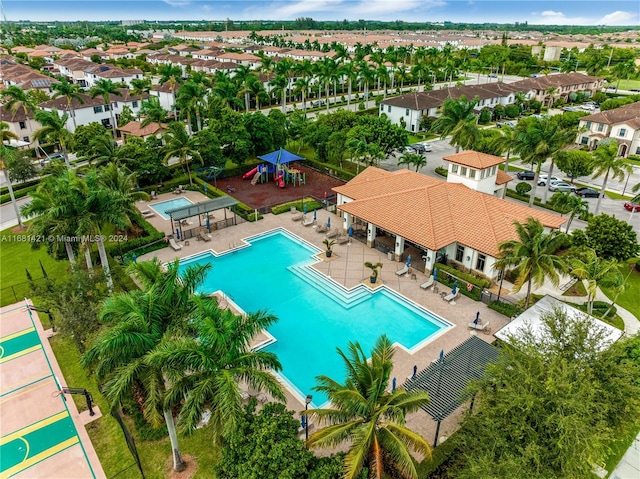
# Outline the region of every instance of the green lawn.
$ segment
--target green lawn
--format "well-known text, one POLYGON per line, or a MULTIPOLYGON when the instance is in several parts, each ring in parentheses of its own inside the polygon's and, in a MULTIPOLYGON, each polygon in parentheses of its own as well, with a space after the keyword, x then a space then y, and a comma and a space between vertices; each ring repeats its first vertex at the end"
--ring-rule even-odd
POLYGON ((31 244, 23 240, 29 239, 29 232, 15 233, 10 228, 0 232, 0 240, 2 244, 0 251, 0 306, 14 303, 29 296, 30 290, 27 280, 26 271, 28 270, 34 280, 44 277, 39 262, 40 260, 48 276, 53 278, 63 276, 69 268, 69 262, 65 260, 55 261, 47 252, 44 243, 40 248, 35 250, 31 248, 31 244))
MULTIPOLYGON (((640 88, 640 80, 628 79, 630 80, 621 79, 618 88, 622 90, 629 90, 635 88, 640 88)), ((612 81, 614 82, 609 83, 614 86, 618 85, 617 81, 612 81)))
MULTIPOLYGON (((632 313, 636 318, 640 319, 640 294, 637 293, 640 291, 640 272, 632 270, 627 280, 628 284, 624 292, 618 297, 617 304, 632 313)), ((603 288, 602 289, 607 296, 611 301, 615 297, 615 293, 611 289, 603 288)), ((627 271, 622 272, 626 275, 627 271)))

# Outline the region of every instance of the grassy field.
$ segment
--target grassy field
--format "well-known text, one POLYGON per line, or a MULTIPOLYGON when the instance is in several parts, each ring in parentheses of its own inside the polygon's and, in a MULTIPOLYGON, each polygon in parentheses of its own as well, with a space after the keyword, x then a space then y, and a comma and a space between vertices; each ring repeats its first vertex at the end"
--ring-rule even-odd
MULTIPOLYGON (((640 88, 640 80, 628 79, 630 80, 621 79, 618 88, 622 90, 628 90, 636 88, 640 88)), ((614 86, 615 86, 619 84, 615 81, 610 84, 614 86)))
MULTIPOLYGON (((640 294, 637 293, 640 291, 640 272, 632 270, 627 280, 628 284, 624 292, 618 297, 617 302, 620 306, 632 313, 636 318, 640 319, 640 294)), ((612 289, 603 288, 601 289, 611 301, 616 296, 612 289)), ((622 272, 625 276, 629 270, 627 270, 622 272)))
POLYGON ((15 233, 10 228, 0 232, 0 240, 2 244, 0 251, 0 306, 14 303, 29 296, 29 285, 27 281, 26 271, 28 270, 33 279, 43 278, 43 274, 39 262, 41 262, 48 276, 53 278, 63 276, 69 268, 69 262, 65 260, 56 261, 48 254, 44 243, 40 248, 35 250, 31 248, 31 243, 26 242, 29 237, 29 232, 15 233))

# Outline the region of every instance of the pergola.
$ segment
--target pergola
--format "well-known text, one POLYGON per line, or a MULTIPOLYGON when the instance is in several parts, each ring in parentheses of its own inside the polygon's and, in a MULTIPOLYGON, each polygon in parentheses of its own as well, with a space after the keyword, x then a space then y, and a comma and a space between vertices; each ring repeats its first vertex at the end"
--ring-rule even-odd
MULTIPOLYGON (((185 238, 183 230, 183 220, 198 216, 199 228, 203 228, 202 219, 204 215, 207 229, 210 230, 210 216, 209 214, 222 209, 224 212, 224 222, 226 226, 227 221, 226 210, 239 203, 238 201, 228 196, 221 197, 178 208, 165 211, 169 215, 171 222, 171 230, 174 231, 174 222, 175 220, 178 226, 175 231, 179 231, 179 238, 185 238)), ((237 217, 234 211, 232 219, 232 224, 237 224, 237 217)))
POLYGON ((427 391, 430 398, 429 404, 423 408, 437 423, 433 447, 437 446, 439 430, 442 421, 460 406, 469 397, 466 388, 470 380, 479 379, 483 375, 487 364, 496 361, 499 353, 497 348, 475 336, 471 336, 470 338, 450 351, 445 355, 442 351, 440 358, 432 362, 432 364, 406 381, 403 387, 408 391, 427 391))

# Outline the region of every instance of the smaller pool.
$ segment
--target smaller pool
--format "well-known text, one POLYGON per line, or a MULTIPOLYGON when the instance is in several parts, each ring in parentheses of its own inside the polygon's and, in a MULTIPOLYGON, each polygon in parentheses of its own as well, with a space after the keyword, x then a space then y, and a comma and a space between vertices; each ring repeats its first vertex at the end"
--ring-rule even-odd
POLYGON ((173 210, 179 208, 192 205, 194 203, 185 197, 178 197, 178 198, 157 203, 151 204, 150 203, 149 207, 159 214, 162 218, 166 220, 170 219, 169 214, 168 216, 167 211, 173 210))

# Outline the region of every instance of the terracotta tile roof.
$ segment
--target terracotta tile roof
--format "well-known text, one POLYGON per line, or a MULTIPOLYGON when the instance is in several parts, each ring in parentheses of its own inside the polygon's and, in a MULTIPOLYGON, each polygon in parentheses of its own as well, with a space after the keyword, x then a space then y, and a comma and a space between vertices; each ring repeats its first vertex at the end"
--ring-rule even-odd
POLYGON ((579 118, 581 122, 588 122, 612 125, 622 123, 626 123, 633 127, 640 128, 640 102, 635 102, 610 110, 608 110, 579 118))
POLYGON ((140 137, 145 137, 151 135, 155 135, 162 132, 166 130, 166 124, 161 125, 155 122, 150 123, 144 127, 141 126, 142 122, 136 121, 132 121, 127 124, 120 127, 117 129, 130 135, 140 137))
POLYGON ((509 182, 513 180, 513 177, 503 171, 499 169, 497 171, 497 175, 495 184, 497 185, 501 185, 509 182))
POLYGON ((504 158, 496 156, 478 152, 471 150, 467 150, 458 153, 443 157, 443 160, 477 169, 485 169, 500 164, 504 162, 504 158))
POLYGON ((338 206, 339 210, 352 214, 430 250, 436 250, 457 242, 494 257, 498 254, 498 243, 517 238, 514 222, 524 222, 530 217, 537 218, 545 227, 559 228, 566 220, 558 215, 540 211, 486 194, 474 191, 461 184, 449 183, 406 170, 403 174, 373 171, 369 168, 362 173, 369 179, 363 182, 359 177, 333 190, 355 200, 338 206), (378 191, 377 185, 396 186, 395 191, 378 191), (425 177, 426 181, 410 177, 425 177))

